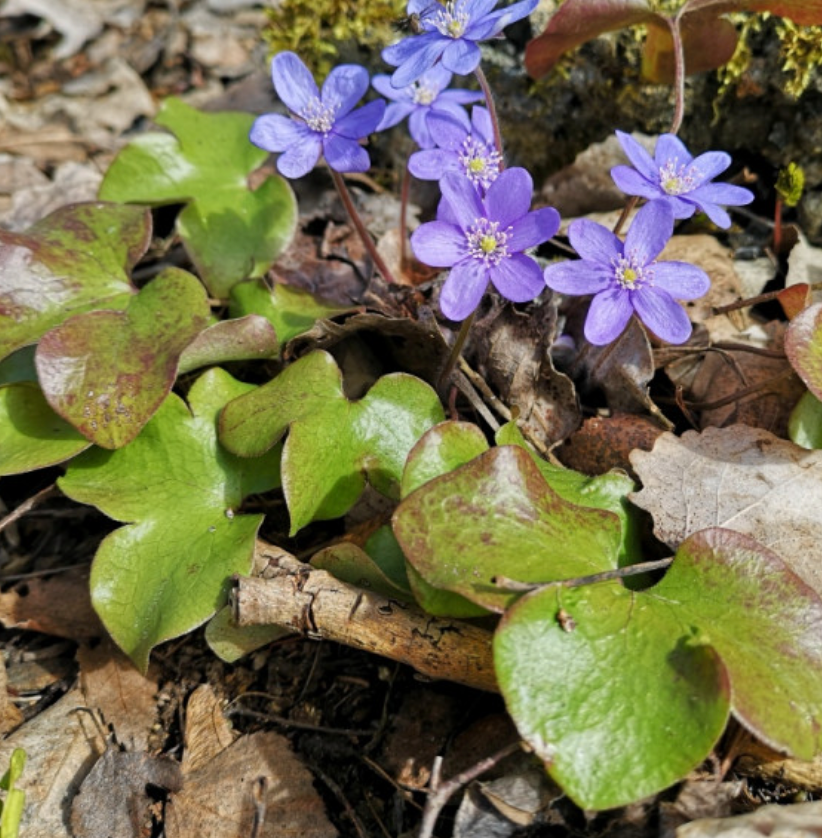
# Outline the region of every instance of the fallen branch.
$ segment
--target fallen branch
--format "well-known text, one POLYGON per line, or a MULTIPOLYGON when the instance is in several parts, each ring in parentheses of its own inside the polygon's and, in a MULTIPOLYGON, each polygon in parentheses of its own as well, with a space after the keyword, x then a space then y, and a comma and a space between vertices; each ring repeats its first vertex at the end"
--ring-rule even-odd
POLYGON ((429 678, 448 680, 486 691, 498 691, 493 666, 490 631, 462 622, 432 617, 414 606, 362 590, 334 578, 327 571, 316 569, 275 548, 260 544, 257 557, 268 561, 263 577, 237 577, 230 601, 237 626, 278 625, 290 628, 306 637, 330 640, 361 649, 407 664, 429 678))

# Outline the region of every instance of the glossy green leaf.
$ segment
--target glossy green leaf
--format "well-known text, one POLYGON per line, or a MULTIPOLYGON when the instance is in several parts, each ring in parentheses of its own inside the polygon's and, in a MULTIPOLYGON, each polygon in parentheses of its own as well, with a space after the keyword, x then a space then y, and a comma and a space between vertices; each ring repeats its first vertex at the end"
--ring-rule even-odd
POLYGON ((229 310, 232 317, 239 317, 250 314, 256 314, 266 318, 274 328, 281 344, 285 344, 294 337, 310 329, 318 319, 352 310, 325 302, 304 290, 277 283, 271 287, 263 280, 250 280, 236 284, 231 291, 231 301, 229 310))
POLYGON ((785 338, 785 351, 791 365, 809 389, 818 399, 822 399, 822 302, 810 306, 794 317, 789 326, 785 338))
POLYGON ((249 143, 248 136, 254 117, 244 113, 202 113, 173 97, 164 102, 155 121, 174 134, 149 133, 136 138, 117 156, 107 171, 99 195, 106 200, 155 205, 184 202, 186 206, 177 219, 177 230, 209 291, 217 297, 227 297, 232 286, 243 279, 262 275, 293 237, 297 215, 295 199, 288 183, 279 176, 270 176, 252 192, 248 185, 248 175, 263 164, 269 154, 249 143))
POLYGON ((227 405, 220 419, 220 439, 227 448, 240 456, 257 456, 269 449, 289 430, 282 461, 283 488, 291 517, 291 535, 313 520, 339 517, 349 510, 364 489, 365 476, 378 492, 395 497, 407 454, 423 432, 443 418, 442 408, 434 391, 427 384, 407 374, 392 374, 379 379, 362 399, 352 402, 344 396, 340 371, 332 356, 319 350, 298 360, 261 388, 227 405))
POLYGON ((519 447, 507 446, 490 450, 465 465, 427 483, 404 499, 392 518, 394 531, 409 562, 435 587, 453 591, 490 610, 503 611, 518 595, 494 586, 493 579, 500 576, 520 582, 544 582, 582 576, 616 567, 621 531, 618 517, 609 511, 579 507, 565 501, 548 486, 530 455, 519 447))
POLYGON ((238 382, 222 370, 212 369, 201 376, 189 391, 189 406, 172 393, 133 443, 115 452, 94 448, 72 461, 58 485, 72 499, 96 506, 111 518, 128 524, 104 538, 92 565, 91 588, 93 605, 113 638, 141 669, 145 670, 151 649, 159 643, 184 633, 207 621, 225 602, 230 575, 250 572, 256 533, 263 516, 236 514, 244 497, 274 488, 278 482, 279 448, 255 460, 235 458, 218 444, 216 430, 217 413, 226 402, 254 388, 238 382))
POLYGON ((27 382, 38 383, 37 374, 34 360, 35 346, 28 346, 15 351, 0 362, 0 385, 27 382))
POLYGON ((47 331, 71 316, 95 308, 117 309, 124 307, 135 290, 129 279, 129 271, 146 251, 151 237, 150 213, 140 208, 120 206, 98 202, 63 206, 21 234, 0 230, 0 359, 21 347, 34 343, 47 331))
POLYGON ((572 589, 543 589, 518 601, 502 619, 494 641, 495 672, 509 710, 519 730, 569 796, 584 808, 603 809, 632 802, 655 792, 680 779, 708 755, 723 730, 729 711, 771 747, 807 759, 822 746, 822 684, 817 676, 822 664, 822 601, 776 555, 748 537, 729 530, 711 528, 684 540, 667 575, 653 589, 634 593, 614 582, 572 589))
POLYGON ((120 448, 133 440, 169 393, 176 379, 179 358, 185 348, 207 325, 209 314, 207 298, 201 285, 192 274, 170 267, 131 298, 126 311, 94 311, 75 316, 46 334, 37 346, 36 359, 38 376, 46 398, 53 409, 91 441, 104 448, 120 448))
MULTIPOLYGON (((401 497, 405 497, 424 484, 467 463, 489 449, 485 436, 477 426, 466 422, 446 421, 437 425, 425 433, 409 454, 403 474, 401 486, 401 497)), ((407 575, 416 600, 423 609, 435 616, 458 618, 469 618, 488 614, 487 610, 457 593, 439 588, 430 583, 412 565, 408 565, 407 575)))
POLYGON ((0 476, 28 472, 66 461, 89 447, 90 443, 77 431, 54 412, 48 404, 39 387, 35 383, 21 382, 0 387, 0 476))
POLYGON ((643 560, 640 541, 640 526, 636 509, 626 498, 636 488, 633 482, 626 474, 614 471, 592 477, 573 470, 556 465, 541 458, 530 448, 515 423, 509 422, 502 426, 495 436, 496 445, 517 445, 528 451, 548 484, 562 499, 579 506, 606 510, 615 513, 621 522, 622 534, 619 561, 620 566, 635 563, 643 560))
POLYGON ((520 599, 503 617, 494 640, 495 672, 508 709, 521 735, 544 761, 550 773, 572 800, 585 809, 605 809, 636 801, 676 782, 705 759, 725 728, 731 692, 723 666, 700 632, 690 632, 673 611, 614 582, 567 590, 547 589, 520 599))
POLYGON ((807 449, 822 449, 822 402, 812 392, 805 392, 790 415, 788 430, 789 438, 796 444, 807 449))
POLYGON ((179 359, 178 375, 200 367, 223 364, 227 362, 263 359, 277 357, 279 348, 276 332, 266 318, 255 315, 249 315, 241 318, 220 321, 208 327, 186 346, 179 359))
POLYGON ((279 639, 294 634, 293 630, 274 625, 238 626, 233 622, 231 606, 223 606, 208 623, 205 630, 205 638, 211 650, 222 660, 228 663, 233 663, 248 654, 279 639))
POLYGON ((312 566, 325 570, 338 579, 359 588, 377 593, 385 597, 407 602, 411 597, 411 593, 407 586, 403 588, 396 585, 369 554, 357 545, 349 542, 342 542, 323 549, 313 555, 311 559, 312 566))

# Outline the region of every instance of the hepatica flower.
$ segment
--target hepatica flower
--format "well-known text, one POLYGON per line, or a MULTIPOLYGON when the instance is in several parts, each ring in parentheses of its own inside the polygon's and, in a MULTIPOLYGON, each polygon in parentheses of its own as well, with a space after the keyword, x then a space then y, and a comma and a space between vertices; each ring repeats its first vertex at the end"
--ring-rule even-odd
POLYGON ((490 114, 485 108, 474 106, 470 122, 464 110, 457 114, 433 113, 428 120, 428 126, 432 137, 436 144, 435 148, 426 148, 411 155, 408 162, 409 171, 416 177, 425 180, 440 180, 448 171, 460 174, 481 190, 487 189, 499 175, 501 158, 496 148, 490 114))
POLYGON ((272 60, 272 79, 277 94, 293 114, 292 118, 277 114, 267 114, 256 118, 250 133, 251 143, 270 152, 283 152, 276 163, 280 173, 292 179, 308 174, 323 154, 329 167, 338 172, 365 172, 370 166, 369 156, 359 143, 362 138, 375 131, 384 114, 385 102, 377 99, 354 111, 355 106, 369 88, 369 76, 365 68, 355 65, 341 65, 331 71, 320 91, 307 68, 295 53, 282 51, 272 60))
POLYGON ((398 89, 393 86, 388 75, 377 75, 372 80, 373 87, 382 95, 391 100, 378 127, 379 131, 393 127, 408 116, 409 120, 409 132, 416 143, 423 149, 433 147, 435 143, 428 126, 428 118, 433 113, 449 113, 457 118, 464 113, 463 105, 481 100, 484 96, 480 91, 458 90, 446 90, 454 75, 441 65, 436 65, 422 74, 418 80, 405 87, 398 89))
POLYGON ((613 341, 621 334, 634 312, 657 337, 674 344, 684 343, 691 334, 691 324, 684 310, 676 301, 695 299, 706 293, 710 286, 710 279, 704 271, 688 263, 672 261, 655 262, 672 234, 674 222, 673 212, 668 202, 657 200, 644 205, 637 213, 624 242, 602 225, 583 219, 572 222, 569 229, 570 242, 582 259, 550 265, 545 271, 545 281, 551 289, 569 295, 594 295, 584 325, 585 338, 593 344, 604 345, 613 341))
POLYGON ((398 68, 392 76, 392 85, 402 88, 418 79, 426 71, 439 62, 448 70, 459 75, 471 74, 480 63, 480 51, 477 42, 496 37, 505 27, 529 15, 537 6, 539 0, 523 0, 505 8, 494 11, 496 0, 450 0, 441 4, 435 0, 410 0, 407 7, 409 16, 414 16, 422 31, 386 48, 381 55, 387 63, 398 68))
POLYGON ((726 230, 732 224, 729 215, 720 205, 737 206, 750 203, 754 196, 748 189, 729 184, 711 183, 712 179, 727 169, 731 162, 730 156, 723 152, 708 152, 693 158, 681 141, 673 134, 663 134, 658 138, 653 158, 631 135, 617 131, 617 137, 634 168, 625 165, 612 168, 611 175, 617 186, 627 194, 652 200, 661 198, 670 205, 676 220, 691 217, 697 208, 702 211, 718 226, 726 230))
POLYGON ((446 174, 441 184, 443 202, 436 221, 423 224, 412 234, 411 244, 417 259, 431 266, 451 269, 442 289, 440 303, 442 313, 451 320, 463 320, 475 311, 490 281, 502 296, 514 302, 525 302, 534 299, 544 287, 541 270, 535 261, 522 252, 551 238, 559 227, 559 214, 551 207, 529 212, 533 188, 531 176, 523 168, 510 168, 501 173, 483 199, 466 178, 453 173, 446 174))

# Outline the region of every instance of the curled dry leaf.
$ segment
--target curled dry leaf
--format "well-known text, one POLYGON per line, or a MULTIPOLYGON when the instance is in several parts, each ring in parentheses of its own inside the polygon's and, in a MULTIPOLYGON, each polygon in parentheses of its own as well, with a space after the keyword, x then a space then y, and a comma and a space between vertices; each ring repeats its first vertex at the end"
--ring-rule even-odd
POLYGON ((742 425, 735 425, 725 428, 709 428, 700 434, 690 431, 679 437, 666 433, 659 438, 651 452, 634 451, 631 456, 632 464, 644 487, 630 499, 653 516, 655 535, 674 550, 691 534, 710 527, 724 527, 750 536, 779 555, 800 578, 818 592, 822 592, 822 568, 818 559, 818 546, 822 538, 822 521, 819 514, 822 501, 822 451, 803 449, 766 431, 742 425))

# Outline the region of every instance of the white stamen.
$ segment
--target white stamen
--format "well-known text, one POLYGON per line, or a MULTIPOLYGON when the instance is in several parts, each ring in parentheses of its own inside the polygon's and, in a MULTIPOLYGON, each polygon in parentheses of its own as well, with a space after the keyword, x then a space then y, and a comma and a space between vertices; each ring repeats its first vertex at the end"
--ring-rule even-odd
POLYGON ((303 110, 299 114, 309 128, 318 133, 326 134, 332 130, 334 124, 336 108, 332 105, 326 105, 316 96, 311 99, 303 110))
POLYGON ((635 252, 631 252, 626 255, 621 255, 611 261, 614 271, 614 278, 621 287, 627 290, 636 290, 642 286, 653 285, 654 271, 651 265, 641 264, 635 252))
POLYGON ((464 11, 459 8, 462 4, 461 0, 449 0, 442 9, 438 10, 436 14, 431 21, 433 27, 437 29, 442 35, 455 39, 461 38, 467 28, 469 21, 469 15, 464 11))
POLYGON ((437 99, 439 91, 435 88, 420 82, 413 83, 412 100, 415 104, 428 106, 437 99))
POLYGON ((465 232, 470 255, 474 258, 484 261, 486 265, 495 266, 499 264, 501 260, 510 256, 507 243, 512 233, 512 226, 503 231, 499 229, 500 223, 491 221, 486 218, 477 218, 474 222, 465 232))
POLYGON ((696 187, 700 173, 693 165, 684 165, 678 166, 678 158, 674 158, 659 168, 659 180, 661 188, 669 195, 676 196, 689 192, 696 187))
POLYGON ((501 158, 496 149, 474 139, 470 134, 463 141, 461 150, 457 152, 459 160, 468 179, 473 183, 487 189, 499 175, 501 158))

